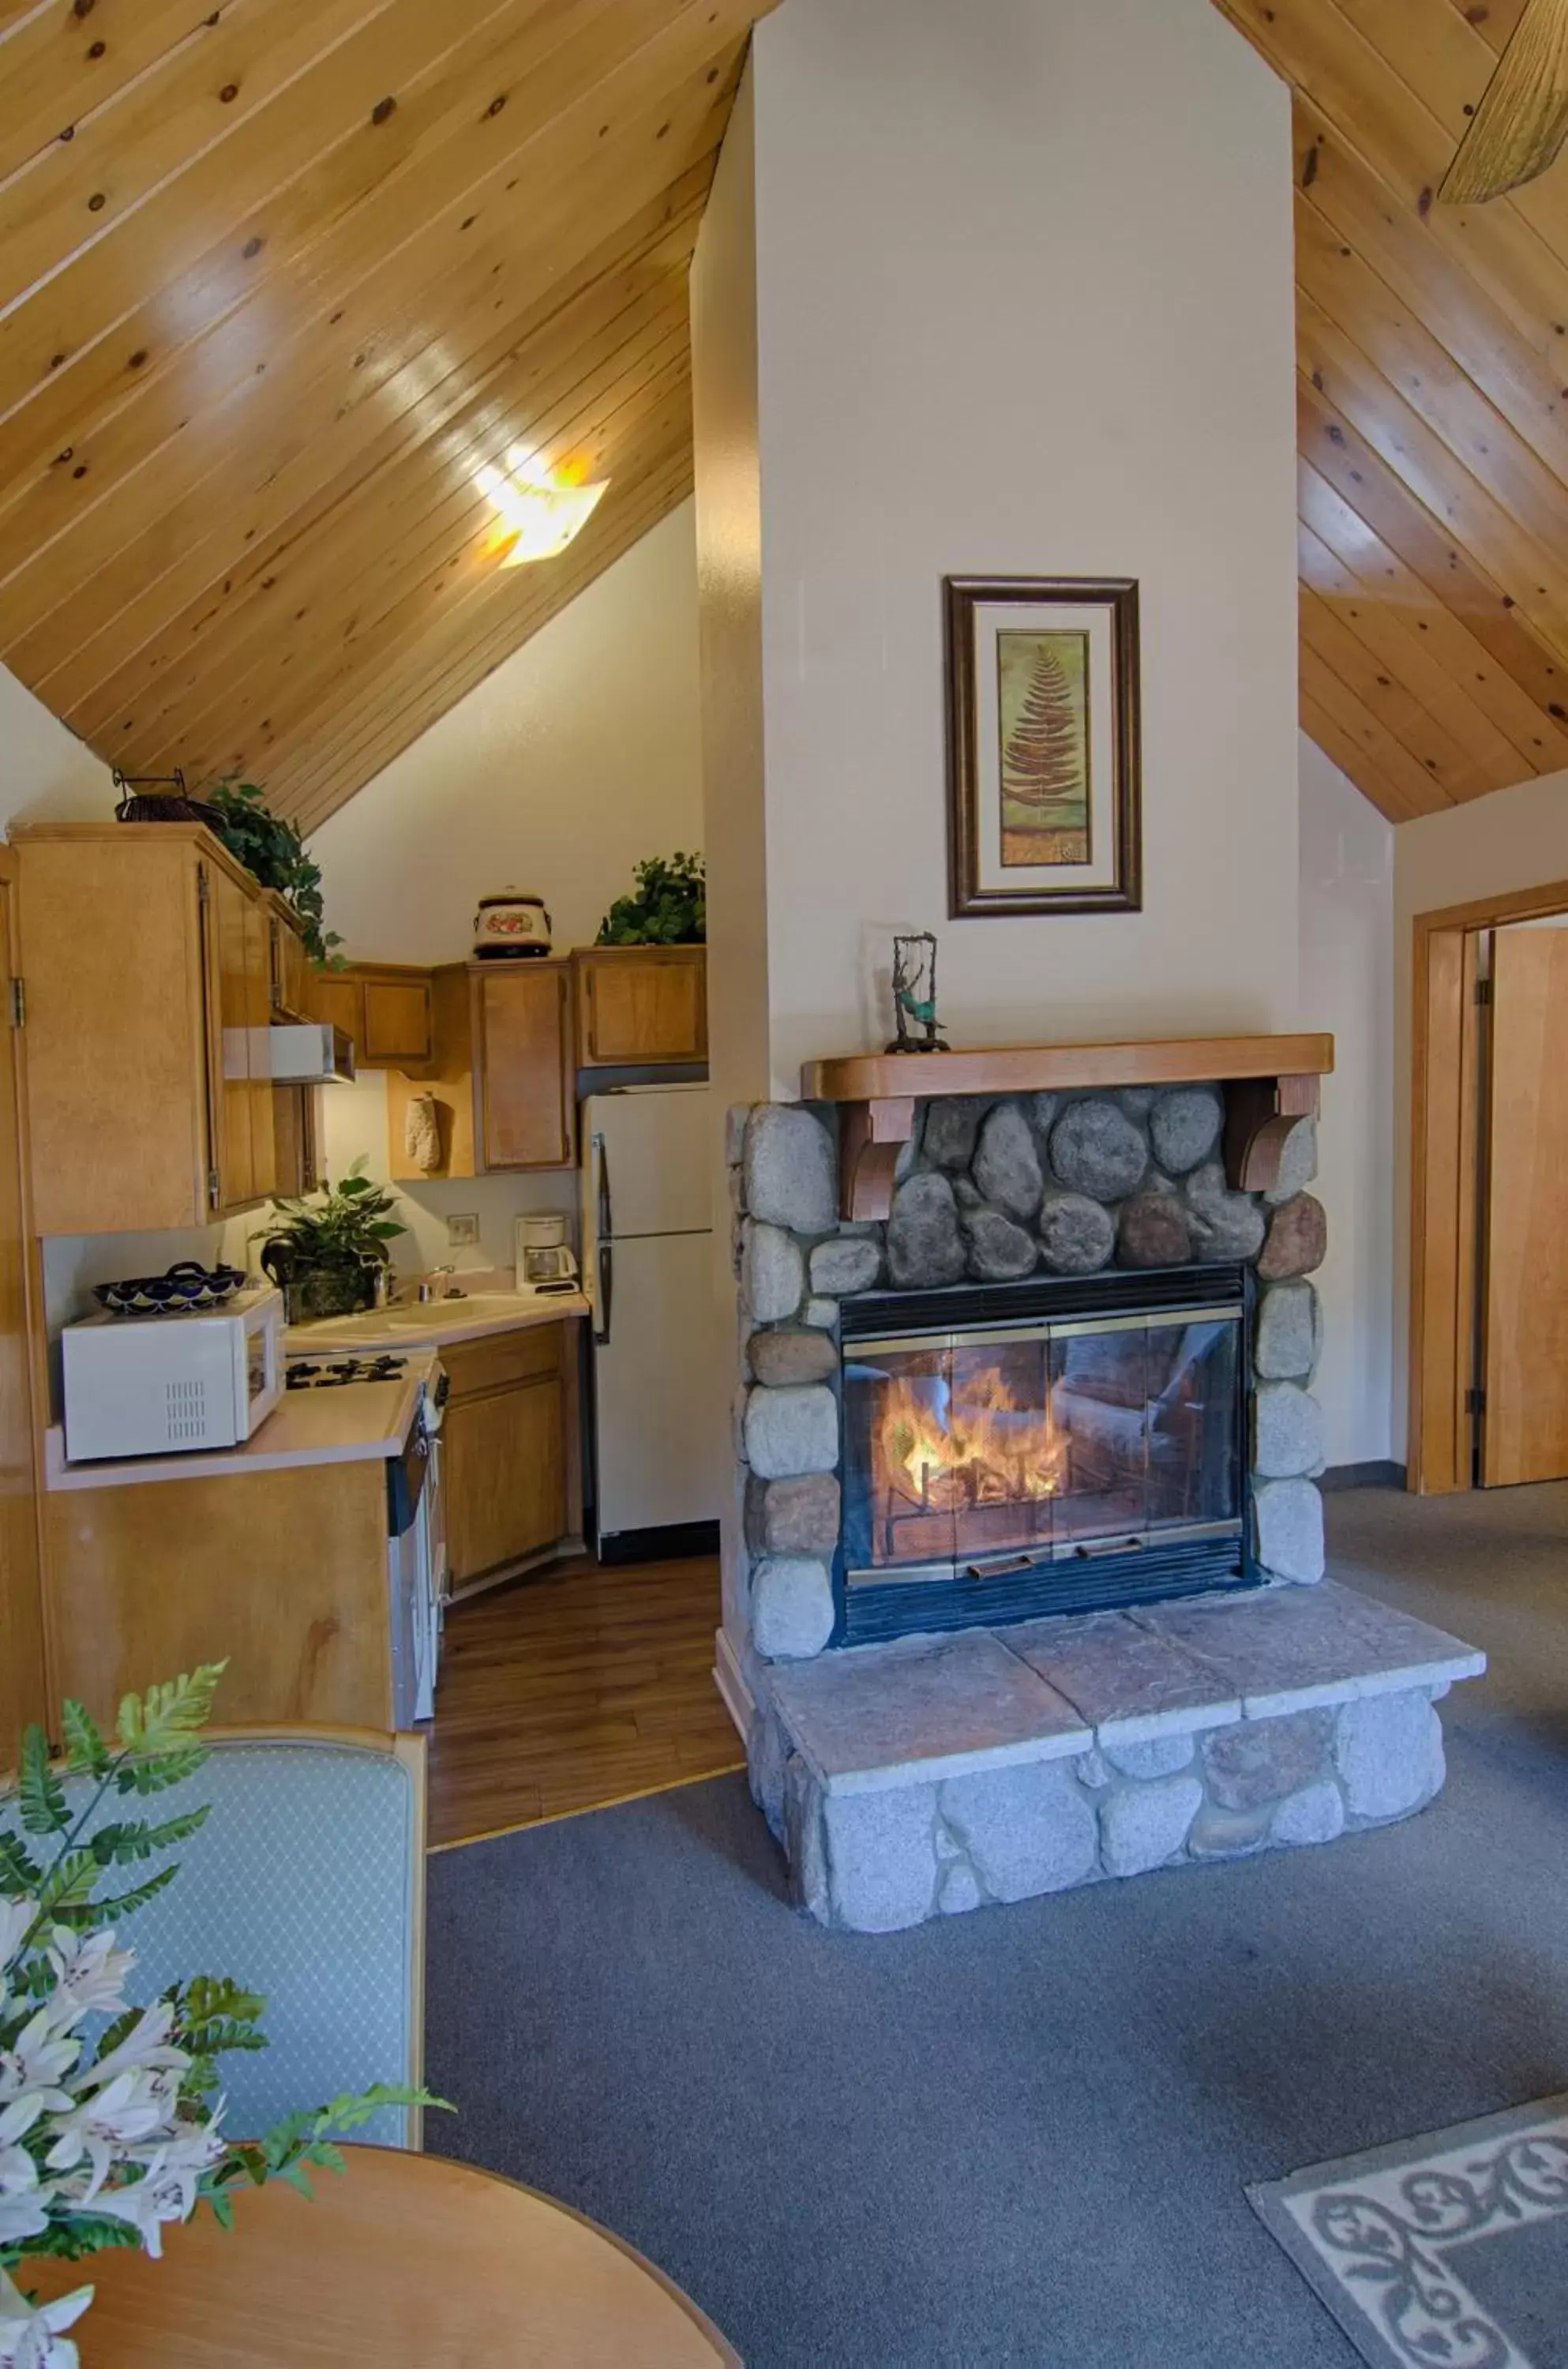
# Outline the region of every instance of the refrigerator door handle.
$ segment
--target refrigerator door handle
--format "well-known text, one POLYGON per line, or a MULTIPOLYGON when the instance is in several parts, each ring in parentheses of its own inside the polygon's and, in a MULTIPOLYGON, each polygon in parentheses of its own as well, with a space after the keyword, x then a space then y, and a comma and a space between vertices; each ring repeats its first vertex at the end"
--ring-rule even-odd
POLYGON ((612 1244, 607 1241, 601 1241, 598 1253, 598 1316, 594 1334, 595 1345, 608 1345, 611 1338, 612 1307, 613 1275, 612 1244))
POLYGON ((601 1132, 595 1132, 591 1139, 596 1181, 597 1230, 601 1239, 607 1240, 613 1234, 612 1213, 605 1139, 601 1132))

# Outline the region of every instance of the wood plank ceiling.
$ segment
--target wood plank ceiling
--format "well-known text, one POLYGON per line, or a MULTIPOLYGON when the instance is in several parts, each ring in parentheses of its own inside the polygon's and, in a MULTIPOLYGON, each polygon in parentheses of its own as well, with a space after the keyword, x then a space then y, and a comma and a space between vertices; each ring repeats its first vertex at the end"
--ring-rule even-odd
POLYGON ((768 0, 0 0, 0 658, 103 757, 133 774, 248 775, 308 828, 323 819, 683 498, 692 481, 686 271, 750 26, 768 0), (579 539, 557 560, 501 571, 475 468, 517 445, 611 486, 579 539))
POLYGON ((1403 820, 1568 764, 1568 165, 1483 208, 1436 204, 1434 196, 1525 0, 1216 0, 1294 89, 1296 180, 1301 706, 1303 727, 1388 817, 1403 820))

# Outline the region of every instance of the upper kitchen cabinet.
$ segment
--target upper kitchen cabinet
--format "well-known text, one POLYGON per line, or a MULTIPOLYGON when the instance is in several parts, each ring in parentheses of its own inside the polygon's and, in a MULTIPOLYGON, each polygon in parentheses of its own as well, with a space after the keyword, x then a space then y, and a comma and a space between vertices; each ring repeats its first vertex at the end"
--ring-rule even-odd
POLYGON ((389 1083, 389 1173, 402 1181, 570 1167, 575 1162, 574 1064, 568 965, 562 961, 531 961, 441 966, 431 974, 434 1051, 423 1077, 393 1076, 389 1083))
POLYGON ((579 1058, 583 1067, 702 1062, 707 1059, 704 946, 636 947, 580 948, 574 956, 579 1058))
POLYGON ((384 964, 360 964, 339 971, 315 971, 308 983, 309 1017, 334 1024, 353 1040, 358 1068, 424 1072, 434 1059, 431 972, 421 967, 384 964))
POLYGON ((279 1184, 279 1147, 267 1036, 282 953, 272 934, 283 910, 202 828, 177 824, 59 825, 20 828, 12 834, 19 872, 19 958, 29 1047, 28 1096, 35 1225, 47 1235, 194 1227, 266 1197, 279 1184))

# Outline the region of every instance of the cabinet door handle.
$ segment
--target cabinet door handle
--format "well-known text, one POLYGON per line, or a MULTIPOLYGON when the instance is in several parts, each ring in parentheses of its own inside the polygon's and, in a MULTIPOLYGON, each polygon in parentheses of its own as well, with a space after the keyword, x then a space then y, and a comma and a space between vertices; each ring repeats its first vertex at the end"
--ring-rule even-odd
POLYGON ((610 1343, 612 1291, 612 1252, 609 1242, 602 1242, 599 1249, 598 1265, 599 1288, 599 1320, 595 1332, 596 1345, 606 1345, 610 1343))

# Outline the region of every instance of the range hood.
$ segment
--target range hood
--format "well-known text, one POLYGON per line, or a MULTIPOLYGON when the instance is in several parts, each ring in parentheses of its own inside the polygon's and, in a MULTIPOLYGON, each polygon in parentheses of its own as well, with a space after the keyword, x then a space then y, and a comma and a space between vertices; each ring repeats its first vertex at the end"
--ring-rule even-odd
POLYGON ((274 1024, 267 1030, 269 1073, 275 1084, 309 1084, 352 1081, 356 1076, 353 1041, 344 1031, 328 1023, 274 1024))

